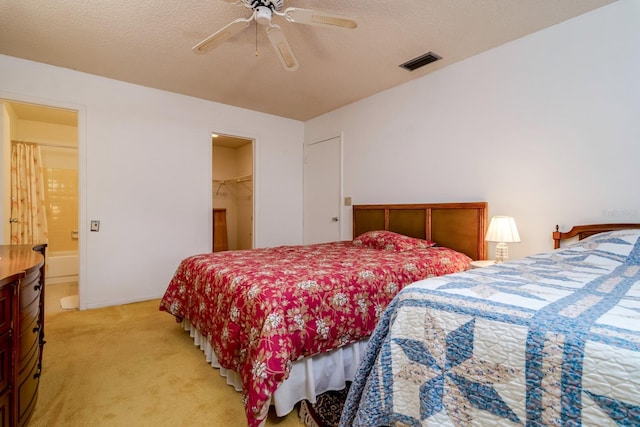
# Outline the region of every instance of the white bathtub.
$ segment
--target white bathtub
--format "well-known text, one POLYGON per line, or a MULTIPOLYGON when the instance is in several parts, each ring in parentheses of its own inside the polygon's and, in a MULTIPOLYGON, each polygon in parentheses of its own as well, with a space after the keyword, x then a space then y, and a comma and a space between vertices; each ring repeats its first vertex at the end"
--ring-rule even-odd
POLYGON ((47 264, 45 277, 46 279, 46 284, 55 284, 71 282, 77 282, 78 280, 79 260, 77 251, 58 251, 54 252, 47 252, 47 264))

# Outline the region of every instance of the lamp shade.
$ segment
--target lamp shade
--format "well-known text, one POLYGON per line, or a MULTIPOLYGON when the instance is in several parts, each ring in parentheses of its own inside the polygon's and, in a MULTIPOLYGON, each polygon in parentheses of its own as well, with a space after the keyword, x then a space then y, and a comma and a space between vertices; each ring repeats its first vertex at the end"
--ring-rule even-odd
POLYGON ((485 237, 486 241, 503 243, 520 242, 520 238, 514 218, 509 216, 493 216, 491 219, 488 230, 485 237))

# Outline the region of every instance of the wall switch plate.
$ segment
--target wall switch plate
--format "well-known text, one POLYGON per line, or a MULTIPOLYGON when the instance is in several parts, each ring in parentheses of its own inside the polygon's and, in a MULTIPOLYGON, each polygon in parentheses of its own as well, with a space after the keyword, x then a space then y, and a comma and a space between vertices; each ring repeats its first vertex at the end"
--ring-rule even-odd
POLYGON ((344 198, 344 206, 351 206, 352 204, 352 198, 349 196, 344 198))
POLYGON ((100 221, 98 220, 91 220, 90 225, 90 231, 94 232, 98 232, 100 227, 100 221))

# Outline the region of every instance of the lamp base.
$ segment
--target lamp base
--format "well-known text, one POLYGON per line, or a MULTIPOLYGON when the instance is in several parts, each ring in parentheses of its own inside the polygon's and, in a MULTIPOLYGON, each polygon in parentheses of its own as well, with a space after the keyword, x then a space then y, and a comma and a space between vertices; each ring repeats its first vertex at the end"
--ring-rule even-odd
POLYGON ((507 244, 503 242, 496 244, 496 252, 495 254, 497 263, 501 263, 507 261, 509 256, 507 244))

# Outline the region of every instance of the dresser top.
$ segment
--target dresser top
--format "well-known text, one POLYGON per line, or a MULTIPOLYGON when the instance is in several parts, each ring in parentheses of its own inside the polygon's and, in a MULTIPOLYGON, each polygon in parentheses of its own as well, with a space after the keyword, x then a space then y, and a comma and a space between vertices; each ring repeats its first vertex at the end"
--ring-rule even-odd
POLYGON ((11 281, 25 273, 41 266, 44 261, 44 256, 33 248, 38 245, 29 244, 25 245, 0 245, 0 284, 4 285, 7 280, 11 281))

